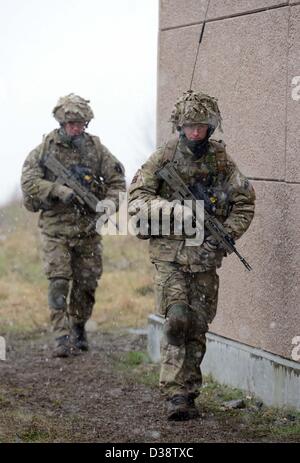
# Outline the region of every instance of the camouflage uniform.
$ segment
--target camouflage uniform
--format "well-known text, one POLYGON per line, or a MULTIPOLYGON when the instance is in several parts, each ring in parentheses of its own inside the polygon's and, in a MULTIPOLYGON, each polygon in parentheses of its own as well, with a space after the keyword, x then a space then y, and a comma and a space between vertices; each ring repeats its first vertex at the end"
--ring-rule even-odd
POLYGON ((63 123, 67 121, 90 121, 92 113, 86 101, 72 94, 60 99, 54 110, 54 115, 61 125, 61 129, 56 129, 45 137, 43 142, 29 154, 24 163, 21 180, 25 206, 33 212, 40 210, 39 225, 41 231, 44 262, 46 275, 49 280, 49 298, 50 316, 54 332, 61 339, 68 335, 70 327, 83 327, 91 315, 94 303, 97 284, 102 272, 102 249, 101 238, 93 226, 88 232, 89 225, 96 219, 96 214, 76 201, 66 202, 60 194, 62 187, 55 183, 56 177, 42 164, 46 155, 53 156, 70 170, 75 166, 83 167, 93 180, 88 186, 99 200, 112 199, 118 209, 119 193, 125 191, 124 167, 96 137, 85 132, 73 140, 63 131, 63 123), (73 284, 69 292, 69 281, 73 284))
MULTIPOLYGON (((160 388, 169 400, 173 398, 185 398, 193 404, 193 399, 198 395, 202 380, 200 366, 206 347, 206 332, 216 313, 218 296, 219 280, 216 270, 221 266, 225 251, 217 246, 212 248, 208 245, 210 237, 205 230, 205 240, 201 246, 186 246, 185 235, 152 236, 150 240, 150 257, 156 269, 155 282, 156 305, 158 310, 166 319, 164 326, 164 335, 161 348, 160 388)), ((227 152, 223 142, 207 139, 200 155, 192 150, 181 132, 179 139, 171 139, 154 153, 136 174, 130 187, 129 198, 129 212, 134 211, 141 200, 145 201, 149 208, 152 200, 170 201, 172 194, 168 185, 154 174, 167 162, 172 162, 181 178, 192 188, 198 181, 211 190, 217 199, 215 215, 236 241, 248 228, 254 215, 255 192, 252 186, 245 176, 241 173, 227 152)), ((183 122, 179 120, 180 115, 185 121, 190 119, 194 122, 207 122, 209 128, 215 128, 217 124, 205 115, 197 113, 197 101, 193 92, 187 92, 179 102, 179 106, 184 98, 187 106, 186 112, 178 110, 178 102, 173 115, 173 122, 180 130, 183 122), (188 106, 189 97, 192 101, 192 110, 188 106)), ((208 108, 208 114, 221 120, 218 108, 211 109, 202 101, 199 108, 208 108)))

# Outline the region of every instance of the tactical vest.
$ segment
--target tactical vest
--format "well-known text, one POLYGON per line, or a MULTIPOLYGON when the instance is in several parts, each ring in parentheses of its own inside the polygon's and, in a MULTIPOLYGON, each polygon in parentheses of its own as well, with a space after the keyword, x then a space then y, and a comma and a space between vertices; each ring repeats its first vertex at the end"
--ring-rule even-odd
MULTIPOLYGON (((221 222, 225 221, 229 214, 231 209, 226 191, 226 179, 234 169, 234 165, 226 153, 224 141, 210 140, 208 151, 198 159, 194 157, 191 152, 184 153, 178 148, 180 147, 178 138, 173 138, 166 143, 163 149, 161 167, 170 162, 173 164, 177 172, 188 187, 192 187, 198 182, 206 186, 209 194, 211 193, 216 199, 216 209, 215 214, 221 222)), ((165 181, 161 180, 157 193, 161 197, 170 201, 172 200, 173 192, 165 181)), ((173 240, 185 240, 185 236, 178 235, 173 233, 171 224, 170 235, 158 235, 173 240)), ((136 236, 141 239, 147 239, 152 238, 150 234, 143 235, 139 234, 136 236)), ((160 223, 159 227, 162 232, 160 223)), ((149 230, 151 225, 149 222, 149 230)))
MULTIPOLYGON (((102 181, 101 171, 102 151, 101 143, 99 137, 88 134, 84 134, 87 147, 86 152, 82 153, 74 149, 71 156, 70 153, 71 147, 65 144, 58 143, 59 137, 57 129, 56 129, 43 137, 43 141, 41 145, 40 166, 44 172, 44 178, 54 183, 57 177, 44 166, 44 160, 46 156, 51 155, 55 156, 66 168, 77 166, 84 168, 86 173, 90 172, 91 176, 91 182, 83 185, 96 195, 99 200, 104 199, 106 193, 106 189, 102 181)), ((32 212, 37 212, 41 209, 47 209, 47 204, 41 204, 38 198, 33 198, 29 195, 24 194, 24 204, 26 208, 32 212)), ((58 204, 55 208, 59 208, 58 204)))
MULTIPOLYGON (((183 154, 178 148, 178 138, 170 139, 166 144, 164 148, 163 159, 163 165, 171 161, 175 169, 187 186, 193 187, 198 181, 207 188, 208 192, 216 197, 216 215, 223 221, 228 216, 230 207, 226 193, 226 179, 233 170, 234 166, 226 153, 224 141, 209 140, 209 147, 207 152, 197 159, 189 153, 183 154)), ((163 180, 157 193, 164 198, 170 200, 172 196, 172 192, 169 186, 163 180)))
MULTIPOLYGON (((100 199, 105 198, 105 190, 101 177, 102 179, 101 170, 102 152, 101 143, 99 137, 88 134, 84 134, 86 144, 86 148, 81 152, 75 149, 70 157, 70 146, 63 144, 57 144, 58 137, 56 129, 45 137, 42 145, 41 162, 42 167, 46 155, 53 155, 67 168, 72 170, 74 167, 78 167, 77 172, 79 173, 80 169, 84 172, 89 173, 91 177, 90 183, 82 181, 81 183, 100 199)), ((56 178, 53 173, 44 168, 45 169, 45 177, 46 179, 54 182, 56 178)), ((76 179, 80 181, 80 177, 76 179)))

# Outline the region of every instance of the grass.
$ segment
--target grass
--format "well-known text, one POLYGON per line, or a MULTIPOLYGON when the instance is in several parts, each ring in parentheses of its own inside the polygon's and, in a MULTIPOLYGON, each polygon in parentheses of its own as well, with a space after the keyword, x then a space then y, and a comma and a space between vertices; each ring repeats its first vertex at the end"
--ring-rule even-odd
POLYGON ((122 359, 123 364, 127 367, 134 367, 140 365, 144 363, 149 363, 150 359, 148 355, 143 352, 137 351, 131 351, 124 354, 124 355, 122 359))
MULTIPOLYGON (((255 397, 248 396, 241 390, 217 383, 212 376, 204 376, 203 384, 200 395, 196 401, 201 412, 209 419, 209 417, 215 417, 220 424, 225 427, 232 427, 233 432, 237 430, 240 436, 246 438, 266 438, 285 440, 300 439, 300 413, 292 409, 284 408, 267 407, 262 405, 255 397), (226 407, 226 402, 241 399, 245 404, 245 408, 237 409, 230 409, 226 407)), ((126 376, 128 380, 138 382, 153 388, 158 388, 159 374, 159 365, 151 363, 150 359, 146 353, 141 351, 130 351, 117 358, 115 362, 115 368, 120 371, 126 376)))
POLYGON ((216 416, 220 422, 232 425, 234 430, 237 426, 241 436, 255 438, 268 437, 286 439, 298 437, 300 442, 300 413, 292 409, 271 407, 266 407, 254 397, 249 396, 240 390, 215 382, 211 376, 205 376, 200 396, 197 400, 199 407, 207 414, 216 416), (239 409, 226 409, 225 402, 242 398, 245 404, 245 408, 239 409))
POLYGON ((39 414, 33 414, 22 408, 12 412, 4 412, 3 421, 11 423, 7 429, 0 430, 0 442, 31 443, 37 443, 70 442, 74 441, 74 431, 78 417, 74 416, 69 416, 63 420, 54 416, 43 415, 39 414))
POLYGON ((222 385, 214 381, 213 377, 210 375, 204 377, 202 389, 202 397, 205 397, 205 401, 208 402, 212 401, 215 405, 216 401, 219 405, 224 402, 241 399, 245 399, 245 394, 241 390, 224 385, 222 385))
POLYGON ((25 427, 25 429, 17 436, 19 437, 21 441, 29 443, 30 441, 31 443, 38 442, 44 442, 48 440, 52 441, 55 436, 43 427, 37 422, 33 421, 29 426, 25 427))
POLYGON ((274 436, 287 437, 292 437, 294 436, 299 438, 300 440, 300 423, 297 423, 293 424, 289 424, 291 425, 286 424, 279 427, 274 427, 270 430, 274 436))
POLYGON ((159 365, 152 363, 147 353, 140 351, 129 351, 115 358, 115 362, 114 364, 116 369, 124 374, 128 380, 134 381, 152 388, 158 387, 159 373, 159 365))
MULTIPOLYGON (((209 426, 212 418, 217 422, 222 430, 227 429, 241 438, 268 442, 272 441, 289 442, 300 441, 300 413, 290 409, 280 409, 262 406, 258 409, 255 398, 246 395, 242 391, 219 384, 210 376, 204 378, 203 386, 197 404, 204 419, 204 423, 209 426), (243 399, 246 405, 244 409, 227 410, 224 406, 224 402, 238 398, 243 399)), ((62 418, 55 413, 46 413, 42 415, 38 413, 31 413, 22 406, 12 411, 4 390, 0 388, 0 403, 3 422, 9 422, 10 426, 6 429, 0 429, 0 442, 69 442, 83 439, 77 427, 79 417, 70 413, 62 418)), ((147 354, 142 351, 130 351, 115 357, 112 367, 118 371, 130 382, 143 384, 152 388, 158 388, 159 365, 151 363, 147 354)), ((60 401, 56 399, 52 402, 56 408, 60 408, 60 401)), ((17 387, 14 392, 17 397, 20 391, 17 387)))
MULTIPOLYGON (((8 206, 0 211, 0 316, 1 320, 0 335, 8 333, 29 333, 37 329, 45 329, 48 325, 47 289, 48 283, 43 271, 42 256, 37 220, 37 214, 32 214, 28 212, 17 203, 8 206)), ((148 257, 148 243, 129 236, 103 236, 104 249, 103 262, 104 271, 96 295, 96 301, 92 319, 105 329, 146 326, 147 320, 147 315, 154 311, 153 282, 153 269, 148 257)))
MULTIPOLYGON (((17 204, 13 204, 0 211, 0 336, 12 333, 17 333, 31 337, 48 328, 47 281, 43 274, 39 236, 37 229, 37 216, 28 213, 17 204)), ((104 272, 97 290, 93 319, 104 330, 146 326, 148 314, 154 312, 153 270, 148 257, 148 243, 129 236, 110 237, 106 235, 103 240, 104 248, 103 264, 104 272)), ((197 401, 200 408, 207 415, 214 415, 223 423, 234 428, 238 427, 241 436, 256 438, 268 436, 286 440, 300 438, 300 413, 291 410, 257 406, 254 398, 248 398, 242 391, 218 384, 210 377, 205 377, 201 394, 197 401), (246 405, 245 409, 227 410, 223 402, 235 399, 243 399, 246 405)), ((9 439, 26 442, 52 442, 68 435, 53 418, 29 414, 24 410, 8 412, 10 401, 4 391, 0 389, 0 408, 6 419, 14 424, 15 434, 9 439)), ((120 371, 131 381, 139 382, 153 388, 158 388, 159 366, 151 363, 147 354, 141 351, 130 351, 114 359, 114 368, 120 371)), ((71 421, 67 427, 72 429, 71 421)))
POLYGON ((11 404, 10 400, 6 397, 6 395, 4 391, 0 389, 0 408, 3 409, 5 408, 3 407, 10 406, 11 404))

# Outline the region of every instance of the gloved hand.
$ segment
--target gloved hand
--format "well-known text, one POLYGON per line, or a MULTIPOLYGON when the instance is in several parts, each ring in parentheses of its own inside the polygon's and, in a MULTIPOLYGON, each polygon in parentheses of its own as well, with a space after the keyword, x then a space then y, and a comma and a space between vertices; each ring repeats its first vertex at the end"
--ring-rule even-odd
POLYGON ((217 250, 219 248, 219 244, 210 234, 205 240, 202 245, 202 248, 209 252, 213 252, 217 250))
POLYGON ((74 191, 70 188, 66 186, 58 184, 55 184, 52 189, 51 194, 51 196, 55 199, 59 199, 62 203, 66 205, 71 203, 71 202, 75 197, 76 195, 74 191))

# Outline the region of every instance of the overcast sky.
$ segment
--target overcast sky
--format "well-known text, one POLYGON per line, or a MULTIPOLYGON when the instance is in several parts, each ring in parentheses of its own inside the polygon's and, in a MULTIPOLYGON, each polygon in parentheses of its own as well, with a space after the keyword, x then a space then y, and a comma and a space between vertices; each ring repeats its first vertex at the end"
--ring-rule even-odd
POLYGON ((150 153, 151 147, 147 140, 155 138, 156 82, 158 14, 158 0, 9 0, 0 0, 1 11, 0 22, 0 66, 1 138, 0 205, 8 201, 19 186, 22 165, 27 154, 42 141, 42 135, 54 129, 58 125, 52 116, 52 110, 60 96, 73 92, 89 100, 95 116, 88 128, 89 132, 100 136, 101 140, 125 165, 128 181, 135 171, 150 153))

